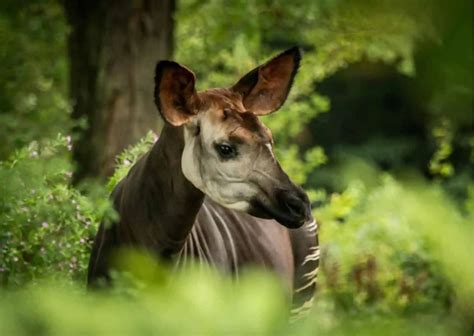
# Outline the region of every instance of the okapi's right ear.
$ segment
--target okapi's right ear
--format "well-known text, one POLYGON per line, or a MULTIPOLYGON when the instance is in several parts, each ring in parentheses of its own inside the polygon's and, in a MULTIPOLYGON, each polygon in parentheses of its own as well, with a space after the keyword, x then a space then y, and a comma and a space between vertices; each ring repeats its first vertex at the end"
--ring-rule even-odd
POLYGON ((188 69, 175 62, 165 60, 158 63, 156 67, 155 76, 155 88, 154 95, 156 104, 165 121, 175 126, 183 125, 187 122, 196 114, 198 99, 195 88, 195 75, 188 69))
POLYGON ((301 60, 301 52, 299 48, 293 47, 276 56, 264 64, 252 70, 238 81, 231 89, 233 91, 241 95, 244 107, 248 110, 256 115, 265 115, 273 112, 277 110, 282 106, 286 99, 290 90, 301 60))

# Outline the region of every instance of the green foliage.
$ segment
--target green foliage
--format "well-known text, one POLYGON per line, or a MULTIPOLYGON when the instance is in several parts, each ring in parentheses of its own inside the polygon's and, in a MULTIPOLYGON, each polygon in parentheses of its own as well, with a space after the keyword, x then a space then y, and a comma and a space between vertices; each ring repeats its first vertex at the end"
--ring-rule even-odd
MULTIPOLYGON (((443 218, 438 214, 451 205, 434 200, 430 190, 424 198, 415 200, 411 199, 412 193, 420 194, 420 190, 407 188, 389 176, 383 176, 381 185, 369 191, 362 183, 354 183, 341 194, 333 194, 329 204, 317 211, 317 216, 322 223, 321 240, 328 243, 324 260, 324 277, 328 294, 334 297, 336 303, 343 309, 367 309, 385 311, 408 311, 417 310, 426 311, 444 308, 448 304, 452 289, 439 263, 433 256, 425 234, 423 225, 428 223, 434 227, 439 227, 441 221, 458 219, 458 214, 455 210, 449 218, 443 218), (430 214, 434 214, 434 219, 425 212, 423 203, 428 203, 435 208, 430 210, 430 214)), ((467 218, 461 219, 467 223, 467 218)))
POLYGON ((251 275, 244 278, 238 289, 214 274, 199 274, 190 272, 193 282, 187 277, 178 277, 159 286, 148 288, 146 292, 138 291, 133 299, 117 296, 84 296, 75 288, 60 286, 35 288, 12 295, 7 295, 2 298, 2 303, 9 303, 11 308, 1 305, 0 333, 10 335, 33 334, 41 332, 50 335, 114 334, 129 335, 143 334, 190 335, 220 335, 232 331, 239 334, 274 335, 281 334, 285 325, 285 300, 275 280, 267 276, 251 275), (32 305, 27 303, 26 299, 40 309, 31 309, 32 305), (20 324, 18 318, 29 322, 20 324), (225 316, 233 316, 238 318, 220 318, 225 316))
POLYGON ((147 152, 158 139, 157 135, 153 131, 149 131, 136 145, 132 146, 123 151, 117 158, 117 164, 116 169, 112 177, 109 179, 108 186, 110 193, 114 188, 128 173, 130 169, 138 160, 141 157, 147 152))
POLYGON ((112 217, 112 213, 105 193, 87 198, 69 184, 73 169, 66 153, 70 148, 70 137, 58 136, 56 139, 42 143, 35 142, 13 154, 9 160, 0 162, 0 184, 2 188, 0 195, 0 283, 6 286, 16 287, 45 276, 55 276, 67 280, 83 280, 88 261, 91 239, 95 234, 99 221, 112 217))
POLYGON ((442 177, 448 177, 454 175, 454 169, 452 165, 448 160, 453 151, 452 144, 453 137, 453 133, 448 121, 444 120, 445 121, 438 126, 433 128, 433 137, 436 142, 436 150, 433 155, 429 164, 430 172, 434 175, 438 175, 442 177))
POLYGON ((230 334, 247 335, 353 335, 398 335, 405 331, 415 335, 451 335, 457 331, 463 331, 461 322, 452 316, 412 314, 409 320, 393 314, 382 314, 365 313, 349 314, 335 311, 326 301, 320 299, 309 318, 294 324, 288 324, 287 298, 280 284, 273 276, 253 271, 244 272, 237 284, 214 272, 197 267, 191 267, 182 274, 171 273, 146 255, 133 253, 123 255, 124 267, 128 267, 128 271, 116 275, 117 286, 110 292, 85 294, 82 289, 59 282, 47 282, 14 292, 0 292, 0 333, 11 335, 36 334, 61 335, 116 333, 127 335, 143 334, 212 335, 230 334))
POLYGON ((67 30, 66 21, 60 3, 52 0, 39 0, 24 2, 5 0, 0 3, 0 43, 2 47, 0 51, 0 103, 0 159, 6 159, 11 153, 34 140, 54 137, 57 133, 70 128, 72 124, 70 120, 70 109, 66 91, 67 71, 66 36, 67 30))

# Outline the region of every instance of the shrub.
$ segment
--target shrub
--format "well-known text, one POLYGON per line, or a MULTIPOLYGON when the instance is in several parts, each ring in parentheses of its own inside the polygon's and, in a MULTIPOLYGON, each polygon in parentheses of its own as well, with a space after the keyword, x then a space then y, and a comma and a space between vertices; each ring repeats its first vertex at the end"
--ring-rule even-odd
POLYGON ((91 240, 100 221, 110 219, 113 213, 104 193, 86 196, 70 185, 72 167, 66 152, 70 149, 70 137, 58 136, 55 140, 40 143, 34 142, 12 155, 9 160, 0 162, 0 184, 2 188, 0 195, 0 282, 5 286, 17 286, 42 277, 56 275, 64 280, 83 280, 89 254, 91 240))

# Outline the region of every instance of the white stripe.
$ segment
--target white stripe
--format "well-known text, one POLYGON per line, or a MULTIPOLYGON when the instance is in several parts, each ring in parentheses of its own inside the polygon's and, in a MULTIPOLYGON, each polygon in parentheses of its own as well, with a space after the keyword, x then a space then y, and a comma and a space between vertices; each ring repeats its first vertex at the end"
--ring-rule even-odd
MULTIPOLYGON (((234 263, 235 269, 235 275, 237 279, 238 277, 237 258, 235 254, 235 247, 234 247, 232 238, 229 233, 227 228, 224 223, 222 217, 219 216, 216 211, 211 212, 203 202, 203 207, 207 214, 210 221, 212 220, 217 230, 221 236, 223 243, 225 249, 226 246, 221 230, 218 229, 218 225, 217 223, 218 221, 214 219, 213 214, 215 214, 223 223, 226 234, 229 238, 230 246, 231 244, 232 262, 234 263)), ((226 254, 227 256, 227 250, 226 252, 225 250, 226 254)))
POLYGON ((191 231, 191 238, 195 241, 195 245, 197 250, 198 258, 199 269, 201 270, 203 266, 203 262, 202 251, 199 240, 198 241, 195 229, 195 226, 194 226, 191 231))
POLYGON ((315 219, 313 219, 313 221, 307 224, 306 227, 307 232, 312 233, 314 232, 315 234, 317 231, 318 227, 317 223, 315 219))
POLYGON ((316 284, 318 269, 319 271, 319 267, 316 267, 314 270, 307 273, 302 276, 310 280, 307 283, 295 290, 296 293, 300 292, 309 287, 316 284))
POLYGON ((214 213, 220 220, 228 237, 231 247, 231 251, 234 267, 235 273, 238 278, 238 271, 237 256, 235 246, 231 235, 229 229, 228 231, 227 225, 225 221, 216 210, 214 213))
POLYGON ((192 235, 191 234, 189 235, 188 236, 187 242, 189 242, 189 253, 188 253, 191 259, 192 258, 194 257, 194 244, 192 235))
POLYGON ((312 261, 316 261, 320 259, 320 251, 319 246, 312 246, 314 247, 310 247, 310 251, 314 251, 312 252, 310 252, 305 258, 302 264, 301 264, 302 266, 306 264, 307 262, 312 261))
POLYGON ((309 312, 312 307, 314 298, 313 297, 309 300, 304 302, 302 306, 295 308, 291 310, 291 315, 292 315, 289 320, 291 324, 299 320, 308 315, 309 312))
POLYGON ((200 224, 199 226, 197 222, 195 225, 196 229, 196 233, 199 239, 199 237, 200 237, 202 241, 204 249, 204 254, 205 258, 204 258, 208 263, 213 264, 214 264, 214 261, 212 255, 210 251, 205 237, 201 229, 200 224))

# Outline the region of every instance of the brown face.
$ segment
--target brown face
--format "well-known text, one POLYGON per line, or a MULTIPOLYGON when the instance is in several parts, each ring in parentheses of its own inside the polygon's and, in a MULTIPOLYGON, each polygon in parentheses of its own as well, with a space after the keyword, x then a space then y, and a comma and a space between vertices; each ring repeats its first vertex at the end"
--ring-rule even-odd
POLYGON ((288 93, 300 59, 299 50, 290 49, 249 73, 230 89, 213 89, 198 93, 194 90, 194 75, 188 70, 172 62, 159 63, 157 70, 157 79, 156 99, 161 112, 167 121, 176 126, 184 125, 185 145, 182 156, 182 170, 187 179, 213 200, 226 207, 243 211, 258 217, 271 218, 290 228, 299 227, 312 219, 308 198, 302 189, 291 182, 275 158, 272 148, 273 142, 270 131, 258 120, 258 115, 271 113, 282 105, 288 93))

